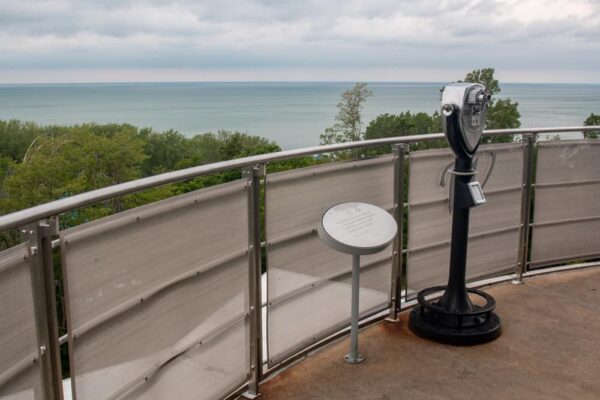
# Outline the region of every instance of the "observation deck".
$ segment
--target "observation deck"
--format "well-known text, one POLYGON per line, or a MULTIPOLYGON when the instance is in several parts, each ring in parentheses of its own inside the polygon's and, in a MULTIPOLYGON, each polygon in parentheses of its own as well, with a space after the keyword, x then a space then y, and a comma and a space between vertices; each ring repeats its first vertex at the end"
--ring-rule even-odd
POLYGON ((158 175, 69 197, 0 217, 0 232, 19 229, 23 242, 0 253, 0 399, 228 399, 261 395, 266 399, 319 398, 369 399, 524 398, 599 398, 600 284, 600 139, 537 141, 539 135, 600 130, 597 126, 486 131, 485 137, 516 135, 514 142, 482 145, 476 160, 479 180, 484 186, 488 203, 472 211, 467 273, 470 286, 483 287, 496 298, 504 334, 495 342, 472 347, 449 347, 417 338, 407 331, 407 310, 414 306, 418 290, 446 283, 450 243, 449 191, 453 156, 448 148, 421 150, 421 144, 444 139, 439 133, 322 146, 248 157, 158 175), (353 366, 343 362, 350 319, 350 257, 333 251, 319 240, 316 227, 322 213, 333 204, 349 201, 369 202, 390 211, 401 232, 388 251, 365 257, 361 266, 360 311, 363 328, 359 341, 367 362, 353 366), (171 183, 232 170, 243 171, 241 179, 162 200, 63 230, 57 224, 63 214, 106 200, 171 183), (327 154, 331 162, 270 174, 269 165, 276 161, 327 154), (57 308, 66 316, 66 335, 58 336, 57 308), (57 293, 65 292, 64 302, 56 303, 57 293))
POLYGON ((597 336, 600 325, 600 268, 596 267, 527 276, 523 285, 515 285, 508 281, 485 288, 498 302, 498 313, 502 316, 503 332, 500 338, 488 344, 469 347, 448 346, 424 340, 414 335, 407 327, 408 313, 403 312, 398 323, 379 322, 362 330, 360 338, 361 350, 367 360, 359 366, 340 362, 348 348, 348 338, 341 339, 307 356, 298 363, 274 376, 260 387, 265 400, 286 400, 311 398, 334 399, 412 399, 416 400, 447 399, 597 399, 600 393, 600 356, 600 341, 597 336))

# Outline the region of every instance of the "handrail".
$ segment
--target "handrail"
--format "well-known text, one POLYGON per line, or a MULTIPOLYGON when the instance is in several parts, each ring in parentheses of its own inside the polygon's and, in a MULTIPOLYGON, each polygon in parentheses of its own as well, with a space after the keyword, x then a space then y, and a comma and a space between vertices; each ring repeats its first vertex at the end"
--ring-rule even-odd
MULTIPOLYGON (((46 203, 19 211, 0 217, 0 232, 7 230, 21 227, 27 224, 60 214, 74 209, 97 203, 101 201, 155 187, 201 176, 249 166, 257 164, 272 162, 303 156, 353 149, 443 139, 444 133, 425 134, 340 143, 288 150, 207 164, 139 179, 102 188, 46 203)), ((578 127, 558 127, 488 130, 483 132, 485 136, 579 132, 600 130, 600 126, 582 126, 578 127)))

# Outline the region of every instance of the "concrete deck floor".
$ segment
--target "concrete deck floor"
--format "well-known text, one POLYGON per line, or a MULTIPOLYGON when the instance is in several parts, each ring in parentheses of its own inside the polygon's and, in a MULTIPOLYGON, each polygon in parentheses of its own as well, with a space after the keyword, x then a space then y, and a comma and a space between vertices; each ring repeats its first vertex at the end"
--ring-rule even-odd
POLYGON ((600 399, 600 268, 591 268, 528 278, 524 285, 502 284, 484 289, 496 298, 498 315, 502 318, 503 334, 494 342, 472 347, 454 347, 426 341, 415 336, 407 328, 408 313, 403 313, 398 324, 382 322, 361 331, 359 341, 361 352, 367 359, 360 365, 348 365, 342 360, 348 348, 349 338, 341 339, 310 355, 300 362, 277 375, 261 386, 264 400, 303 399, 484 399, 600 399))

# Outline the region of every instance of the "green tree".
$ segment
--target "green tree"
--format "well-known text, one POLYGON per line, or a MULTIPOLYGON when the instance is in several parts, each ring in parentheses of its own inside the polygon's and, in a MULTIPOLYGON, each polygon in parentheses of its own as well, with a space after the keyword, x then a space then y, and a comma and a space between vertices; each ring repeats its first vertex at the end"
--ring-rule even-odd
MULTIPOLYGON (((66 133, 55 135, 45 135, 37 139, 34 151, 28 156, 27 161, 13 166, 10 174, 4 179, 2 187, 3 196, 0 200, 0 208, 4 213, 13 211, 79 193, 127 181, 140 177, 140 167, 145 157, 143 150, 143 141, 133 134, 131 130, 125 129, 114 132, 109 137, 95 134, 93 125, 80 125, 72 128, 66 133)), ((79 212, 76 220, 80 222, 121 210, 126 207, 120 199, 119 198, 98 206, 87 214, 79 212)))
MULTIPOLYGON (((591 113, 589 117, 588 116, 584 122, 585 127, 586 126, 600 126, 600 114, 596 115, 598 114, 591 113)), ((593 131, 584 132, 584 138, 589 139, 597 139, 600 135, 600 130, 591 130, 593 131)))
MULTIPOLYGON (((221 131, 188 138, 173 130, 160 133, 147 128, 142 129, 126 124, 87 124, 71 126, 48 126, 40 127, 35 124, 16 121, 0 121, 0 137, 4 140, 0 149, 0 215, 88 191, 136 179, 141 177, 193 166, 282 150, 276 143, 261 137, 235 132, 221 131)), ((63 229, 126 209, 163 199, 181 193, 240 178, 242 173, 238 169, 171 184, 131 194, 65 213, 61 218, 61 225, 63 229)), ((310 156, 273 165, 274 170, 282 170, 310 164, 313 160, 310 156)), ((0 248, 6 248, 18 243, 19 237, 13 232, 0 233, 0 248)))
POLYGON ((441 122, 439 117, 439 113, 435 112, 431 115, 421 112, 414 114, 408 111, 397 114, 381 114, 368 124, 365 134, 365 139, 372 139, 397 136, 416 135, 414 134, 440 132, 441 128, 441 122))
MULTIPOLYGON (((7 156, 0 156, 0 216, 6 212, 2 207, 2 203, 6 201, 9 195, 6 192, 4 182, 7 177, 11 175, 15 167, 15 163, 11 157, 7 156)), ((5 235, 0 232, 0 250, 6 248, 9 241, 7 238, 5 241, 5 235)))
POLYGON ((12 158, 8 156, 0 156, 0 197, 2 196, 3 184, 5 178, 11 174, 15 164, 16 164, 12 158))
POLYGON ((275 142, 262 137, 245 134, 238 132, 232 132, 220 130, 217 135, 218 140, 220 143, 220 156, 221 160, 227 160, 261 154, 269 153, 282 150, 275 142))
POLYGON ((210 132, 203 134, 194 136, 188 140, 189 153, 189 157, 181 163, 181 167, 187 167, 217 162, 222 160, 221 149, 221 143, 217 134, 210 132))
MULTIPOLYGON (((442 129, 440 115, 436 110, 432 115, 422 112, 414 114, 408 111, 397 114, 382 114, 378 116, 370 122, 366 129, 365 135, 365 139, 372 139, 401 136, 414 135, 440 132, 442 129)), ((411 146, 411 149, 416 150, 430 148, 444 147, 446 144, 446 140, 434 140, 436 141, 418 142, 411 146)), ((380 154, 390 152, 390 146, 370 150, 368 154, 380 154)))
POLYGON ((495 79, 494 74, 495 71, 494 68, 485 68, 481 69, 476 69, 466 74, 464 80, 458 80, 459 83, 465 82, 470 83, 479 83, 485 86, 489 94, 493 96, 501 92, 498 80, 495 79))
POLYGON ((221 130, 216 133, 210 132, 196 136, 186 141, 186 158, 182 159, 177 165, 178 169, 233 159, 279 151, 282 149, 273 141, 257 136, 250 135, 238 132, 233 132, 221 130))
MULTIPOLYGON (((215 162, 280 151, 281 149, 275 142, 258 136, 249 135, 244 133, 221 130, 215 134, 211 132, 196 136, 188 140, 188 157, 178 164, 178 168, 183 168, 215 162)), ((213 185, 230 181, 241 177, 241 173, 238 169, 193 179, 189 181, 180 183, 175 185, 175 189, 176 193, 182 193, 213 185)))
POLYGON ((178 132, 173 130, 169 130, 161 133, 153 132, 150 130, 144 130, 140 132, 140 137, 145 141, 144 151, 147 157, 144 161, 142 167, 142 175, 148 176, 178 169, 181 164, 191 157, 191 150, 189 144, 190 140, 178 132))
POLYGON ((16 120, 12 120, 8 121, 0 121, 0 157, 7 156, 11 158, 12 160, 21 162, 28 148, 35 138, 45 133, 45 131, 34 123, 30 122, 23 122, 16 120))
POLYGON ((513 101, 509 98, 505 99, 499 99, 493 100, 491 105, 487 112, 486 125, 486 129, 515 129, 521 127, 520 118, 520 114, 518 110, 518 103, 513 101))
MULTIPOLYGON (((126 124, 86 124, 67 127, 63 126, 40 127, 35 124, 16 121, 0 121, 0 137, 6 139, 0 149, 0 213, 7 213, 83 192, 132 180, 142 177, 183 168, 282 150, 276 143, 261 137, 235 132, 221 131, 188 138, 173 130, 160 133, 126 124)), ((240 171, 234 170, 146 191, 118 198, 72 214, 62 219, 69 226, 128 208, 154 201, 179 193, 240 178, 240 171)))
POLYGON ((337 122, 331 127, 326 129, 324 133, 320 135, 320 144, 327 144, 362 140, 363 136, 362 128, 363 126, 361 115, 365 103, 367 98, 373 96, 373 92, 368 88, 367 83, 356 83, 353 88, 343 92, 341 96, 341 101, 337 104, 338 112, 335 118, 337 122))

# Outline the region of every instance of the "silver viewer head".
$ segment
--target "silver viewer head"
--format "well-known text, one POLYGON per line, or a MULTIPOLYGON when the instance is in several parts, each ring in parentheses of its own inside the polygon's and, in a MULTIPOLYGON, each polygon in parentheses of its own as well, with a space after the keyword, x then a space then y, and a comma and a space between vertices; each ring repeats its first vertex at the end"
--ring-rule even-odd
MULTIPOLYGON (((480 141, 484 129, 488 104, 491 96, 486 91, 485 86, 477 83, 453 83, 445 87, 442 94, 442 106, 441 111, 444 118, 442 118, 444 130, 447 137, 449 134, 449 130, 447 126, 447 118, 457 112, 458 128, 458 132, 455 132, 459 137, 447 139, 453 147, 461 143, 466 149, 470 153, 474 152, 480 141)), ((457 149, 452 148, 456 153, 457 149)))

